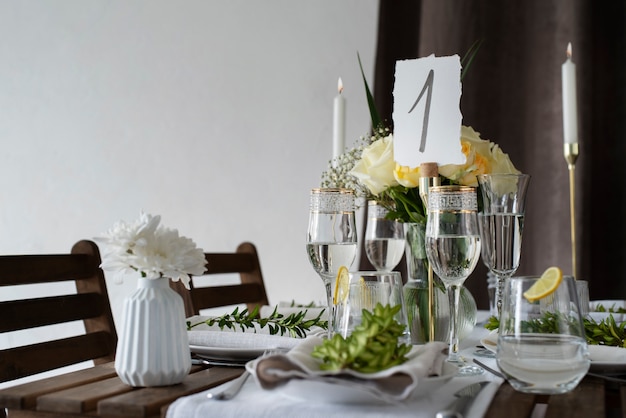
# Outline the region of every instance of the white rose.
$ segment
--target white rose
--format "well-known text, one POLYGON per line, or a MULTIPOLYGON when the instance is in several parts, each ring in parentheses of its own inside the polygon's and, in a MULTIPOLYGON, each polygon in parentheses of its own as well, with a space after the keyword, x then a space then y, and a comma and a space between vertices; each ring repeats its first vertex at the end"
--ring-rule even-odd
POLYGON ((377 196, 388 188, 393 186, 398 185, 394 177, 394 173, 395 163, 393 153, 393 147, 392 134, 374 142, 364 149, 362 153, 361 158, 354 166, 350 173, 369 189, 371 193, 377 196))

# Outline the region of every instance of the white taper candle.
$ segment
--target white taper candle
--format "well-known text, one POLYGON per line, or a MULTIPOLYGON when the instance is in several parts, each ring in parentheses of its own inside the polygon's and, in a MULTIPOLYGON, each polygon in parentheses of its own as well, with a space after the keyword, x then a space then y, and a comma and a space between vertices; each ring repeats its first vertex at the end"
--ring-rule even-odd
POLYGON ((571 61, 572 53, 572 47, 570 42, 567 48, 567 58, 562 67, 562 89, 563 111, 564 143, 578 143, 577 99, 576 92, 576 65, 571 61))

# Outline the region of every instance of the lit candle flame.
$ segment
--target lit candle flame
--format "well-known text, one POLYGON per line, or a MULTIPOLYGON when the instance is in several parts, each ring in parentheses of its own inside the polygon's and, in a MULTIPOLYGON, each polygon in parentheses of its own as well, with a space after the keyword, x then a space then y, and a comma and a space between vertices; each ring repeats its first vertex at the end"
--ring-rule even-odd
POLYGON ((338 93, 341 94, 343 90, 343 83, 341 77, 339 77, 338 80, 338 93))
POLYGON ((569 42, 567 48, 566 55, 567 53, 567 58, 570 59, 572 58, 572 47, 571 42, 569 42))

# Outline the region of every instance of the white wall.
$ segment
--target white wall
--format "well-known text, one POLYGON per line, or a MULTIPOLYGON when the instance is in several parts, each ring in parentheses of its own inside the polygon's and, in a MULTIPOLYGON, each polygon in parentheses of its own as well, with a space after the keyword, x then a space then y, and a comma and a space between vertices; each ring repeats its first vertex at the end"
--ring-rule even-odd
MULTIPOLYGON (((306 1, 280 0, 250 1, 82 0, 24 1, 0 0, 0 171, 0 254, 67 252, 76 240, 98 236, 119 220, 134 221, 141 210, 162 216, 163 224, 191 238, 206 251, 232 251, 240 241, 249 240, 257 244, 271 304, 293 299, 302 302, 324 299, 322 281, 311 269, 304 250, 310 188, 316 187, 332 153, 332 102, 340 75, 344 81, 347 102, 347 146, 369 130, 369 116, 356 52, 360 53, 368 79, 373 81, 378 5, 376 0, 306 1)), ((118 286, 107 276, 114 314, 119 325, 123 298, 137 286, 132 278, 118 286)))

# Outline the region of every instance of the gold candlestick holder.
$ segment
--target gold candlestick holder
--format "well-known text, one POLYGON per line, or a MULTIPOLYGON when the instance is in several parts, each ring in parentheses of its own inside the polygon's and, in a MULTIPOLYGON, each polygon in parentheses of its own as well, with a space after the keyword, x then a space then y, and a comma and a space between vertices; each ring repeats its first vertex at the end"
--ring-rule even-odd
MULTIPOLYGON (((435 163, 424 163, 420 165, 420 176, 419 189, 420 197, 424 205, 426 214, 428 214, 428 194, 430 187, 436 186, 440 186, 440 179, 438 173, 438 165, 435 163)), ((434 280, 432 266, 428 262, 428 309, 429 331, 429 341, 434 341, 435 337, 434 299, 434 280)))
POLYGON ((570 218, 571 240, 572 266, 572 275, 577 279, 576 248, 576 230, 575 226, 576 222, 575 211, 575 166, 579 153, 578 143, 564 143, 564 156, 568 166, 569 175, 570 203, 570 218))

